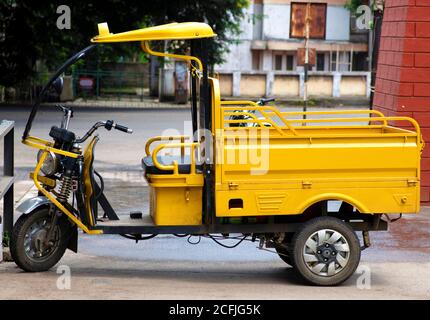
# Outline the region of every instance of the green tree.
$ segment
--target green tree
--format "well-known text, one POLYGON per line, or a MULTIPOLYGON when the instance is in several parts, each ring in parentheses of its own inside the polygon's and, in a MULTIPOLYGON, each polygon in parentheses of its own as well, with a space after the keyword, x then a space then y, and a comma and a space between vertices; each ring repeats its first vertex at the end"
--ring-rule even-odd
MULTIPOLYGON (((89 39, 97 34, 97 23, 107 21, 111 31, 116 33, 146 26, 172 22, 197 21, 208 23, 214 30, 218 37, 209 41, 209 64, 221 63, 223 53, 228 50, 227 45, 240 31, 240 19, 244 17, 244 10, 249 4, 249 0, 159 0, 153 1, 131 0, 126 1, 118 0, 93 1, 83 0, 68 1, 64 0, 55 1, 41 0, 1 0, 0 5, 0 85, 11 86, 29 79, 33 75, 37 61, 42 61, 47 68, 52 69, 57 66, 71 54, 81 48, 89 44, 89 39), (71 29, 59 30, 55 24, 59 16, 56 12, 58 5, 68 5, 71 10, 71 29)), ((127 57, 137 53, 139 49, 138 44, 126 45, 104 46, 99 50, 98 55, 101 59, 110 59, 114 56, 120 56, 127 57)))
POLYGON ((350 11, 352 15, 355 15, 358 7, 362 5, 367 5, 369 1, 367 0, 350 0, 346 2, 345 7, 346 8, 350 11))
POLYGON ((385 0, 348 0, 345 5, 345 9, 346 7, 351 13, 351 14, 355 15, 358 7, 362 5, 366 5, 370 6, 372 10, 383 10, 385 0))

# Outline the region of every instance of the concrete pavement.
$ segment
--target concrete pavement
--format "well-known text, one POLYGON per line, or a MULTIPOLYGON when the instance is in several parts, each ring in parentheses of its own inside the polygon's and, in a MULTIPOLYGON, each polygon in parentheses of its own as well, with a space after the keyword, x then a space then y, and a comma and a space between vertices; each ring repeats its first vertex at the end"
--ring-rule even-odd
POLYGON ((371 285, 369 289, 361 289, 357 287, 360 275, 356 274, 341 286, 324 288, 303 285, 291 269, 279 260, 268 262, 245 261, 228 262, 210 261, 193 263, 186 261, 139 261, 81 254, 77 256, 69 252, 61 261, 58 274, 55 268, 48 272, 36 274, 23 273, 11 263, 0 264, 0 299, 172 299, 176 300, 187 299, 255 299, 259 300, 270 299, 334 299, 338 300, 361 299, 429 299, 430 263, 398 262, 375 263, 362 261, 363 265, 371 270, 371 285), (70 289, 61 286, 64 266, 69 266, 71 273, 70 289))

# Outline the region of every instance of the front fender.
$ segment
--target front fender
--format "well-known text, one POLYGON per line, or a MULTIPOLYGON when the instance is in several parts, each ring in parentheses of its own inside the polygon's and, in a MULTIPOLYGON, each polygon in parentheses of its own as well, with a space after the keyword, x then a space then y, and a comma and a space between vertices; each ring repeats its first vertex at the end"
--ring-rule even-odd
POLYGON ((43 196, 36 196, 38 197, 31 198, 26 200, 19 205, 16 210, 21 213, 24 214, 28 214, 38 208, 42 206, 45 206, 50 204, 51 203, 49 199, 47 197, 43 196))

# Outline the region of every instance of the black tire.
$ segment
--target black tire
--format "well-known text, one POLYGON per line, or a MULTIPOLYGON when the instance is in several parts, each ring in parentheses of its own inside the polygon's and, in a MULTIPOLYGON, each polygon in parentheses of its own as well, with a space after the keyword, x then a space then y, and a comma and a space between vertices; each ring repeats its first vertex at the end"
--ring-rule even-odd
POLYGON ((290 254, 289 250, 283 247, 275 247, 276 251, 281 259, 287 264, 291 266, 293 266, 290 256, 290 254))
POLYGON ((32 212, 26 215, 22 215, 17 221, 14 226, 11 240, 10 249, 11 255, 15 263, 23 270, 29 272, 39 272, 46 271, 58 263, 67 248, 71 233, 71 225, 64 216, 60 217, 58 220, 56 231, 56 239, 54 249, 48 249, 46 255, 42 257, 30 257, 26 252, 26 243, 25 238, 31 227, 46 220, 50 222, 49 211, 45 206, 44 208, 39 208, 32 212))
POLYGON ((286 233, 285 236, 285 238, 282 246, 279 246, 275 247, 276 251, 281 259, 282 260, 287 264, 293 267, 294 267, 293 264, 292 260, 290 257, 290 251, 288 248, 290 247, 292 239, 294 235, 294 233, 286 233))
POLYGON ((290 255, 296 271, 304 280, 310 284, 322 286, 332 286, 339 285, 353 275, 360 261, 361 253, 360 243, 356 234, 351 227, 340 219, 325 216, 312 219, 305 223, 301 229, 294 236, 292 242, 290 255), (324 237, 329 239, 320 242, 320 235, 319 230, 324 237), (337 242, 333 241, 338 235, 339 233, 342 237, 337 242), (307 260, 309 262, 305 262, 305 255, 307 260), (319 268, 324 265, 322 269, 319 268))

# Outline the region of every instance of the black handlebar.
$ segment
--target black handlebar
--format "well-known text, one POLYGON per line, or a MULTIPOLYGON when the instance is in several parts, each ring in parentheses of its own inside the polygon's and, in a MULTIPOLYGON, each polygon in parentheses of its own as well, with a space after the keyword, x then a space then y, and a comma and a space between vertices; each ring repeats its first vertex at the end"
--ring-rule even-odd
POLYGON ((131 134, 133 131, 133 130, 128 128, 128 127, 121 125, 117 124, 112 120, 107 120, 104 125, 107 130, 111 130, 113 128, 120 131, 131 134))
POLYGON ((129 134, 133 133, 133 130, 125 126, 124 126, 117 124, 112 120, 108 120, 106 121, 99 121, 93 125, 83 137, 74 141, 77 143, 82 143, 88 139, 99 127, 104 127, 108 130, 110 130, 113 128, 118 130, 129 134))
POLYGON ((256 103, 262 106, 266 105, 269 102, 275 101, 275 98, 262 98, 256 103))
POLYGON ((114 128, 120 131, 131 134, 133 132, 131 128, 130 130, 128 127, 117 124, 114 124, 114 128))

